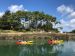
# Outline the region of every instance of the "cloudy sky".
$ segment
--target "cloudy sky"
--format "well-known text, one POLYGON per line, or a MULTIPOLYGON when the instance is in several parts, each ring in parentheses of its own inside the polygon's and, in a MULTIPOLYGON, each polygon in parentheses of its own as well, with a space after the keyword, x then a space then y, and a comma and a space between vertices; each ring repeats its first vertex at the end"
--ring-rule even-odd
POLYGON ((62 25, 59 24, 54 27, 62 27, 64 28, 60 31, 70 31, 74 29, 75 29, 75 0, 0 0, 0 17, 3 15, 6 10, 10 10, 12 14, 12 11, 14 13, 19 10, 32 11, 42 11, 46 13, 47 14, 49 14, 56 17, 59 22, 60 20, 61 24, 62 25))

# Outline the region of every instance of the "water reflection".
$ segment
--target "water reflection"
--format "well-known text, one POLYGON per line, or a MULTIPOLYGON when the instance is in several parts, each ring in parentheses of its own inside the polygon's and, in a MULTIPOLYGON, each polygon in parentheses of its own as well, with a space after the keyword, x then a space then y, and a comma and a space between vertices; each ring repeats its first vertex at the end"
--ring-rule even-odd
POLYGON ((18 56, 19 52, 20 51, 18 47, 13 45, 9 46, 11 45, 5 45, 7 46, 3 45, 5 46, 0 46, 0 56, 18 56))
POLYGON ((61 55, 60 52, 58 56, 75 56, 75 42, 73 41, 67 41, 69 42, 65 42, 63 48, 61 50, 62 52, 61 55))
POLYGON ((73 41, 67 41, 69 42, 65 41, 64 44, 53 45, 43 44, 40 45, 40 44, 26 45, 0 45, 0 56, 75 56, 75 42, 73 41))
POLYGON ((22 46, 21 50, 20 51, 20 55, 18 56, 58 56, 56 55, 60 52, 59 51, 58 49, 62 46, 58 45, 60 46, 54 45, 48 45, 44 44, 46 45, 38 45, 34 46, 36 45, 32 45, 28 46, 28 45, 26 46, 22 46))

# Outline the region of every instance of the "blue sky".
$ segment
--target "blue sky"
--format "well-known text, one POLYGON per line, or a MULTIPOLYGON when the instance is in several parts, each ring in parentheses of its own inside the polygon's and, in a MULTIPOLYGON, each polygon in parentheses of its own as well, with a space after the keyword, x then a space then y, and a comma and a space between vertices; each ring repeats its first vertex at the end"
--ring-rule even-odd
POLYGON ((70 31, 74 29, 75 29, 74 25, 75 27, 75 12, 74 14, 75 10, 75 5, 74 7, 75 3, 75 0, 0 0, 0 15, 4 15, 2 13, 7 10, 10 9, 8 10, 16 12, 14 10, 18 11, 16 10, 22 10, 35 11, 42 11, 48 14, 55 16, 57 19, 58 20, 62 22, 62 24, 60 25, 55 26, 58 27, 62 26, 63 28, 62 32, 63 31, 70 31), (15 6, 16 8, 15 9, 11 8, 15 6), (72 22, 73 20, 73 24, 72 22), (69 18, 69 16, 70 16, 70 17, 69 18))

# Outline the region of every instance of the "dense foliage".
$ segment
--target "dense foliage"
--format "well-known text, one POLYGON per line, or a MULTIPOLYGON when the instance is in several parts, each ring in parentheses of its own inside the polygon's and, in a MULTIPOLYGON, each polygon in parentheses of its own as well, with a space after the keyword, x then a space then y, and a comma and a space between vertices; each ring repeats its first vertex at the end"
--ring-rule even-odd
POLYGON ((56 17, 51 16, 47 14, 45 14, 42 12, 36 11, 32 12, 26 11, 18 11, 15 13, 11 13, 10 11, 6 11, 4 15, 0 18, 0 29, 9 30, 17 30, 18 31, 24 29, 25 30, 34 31, 32 30, 36 31, 34 30, 38 31, 42 30, 47 31, 54 31, 58 32, 58 30, 53 28, 53 24, 52 23, 53 21, 56 25, 56 17), (26 22, 26 23, 25 24, 25 22, 26 22), (27 25, 27 26, 26 27, 26 25, 27 25))

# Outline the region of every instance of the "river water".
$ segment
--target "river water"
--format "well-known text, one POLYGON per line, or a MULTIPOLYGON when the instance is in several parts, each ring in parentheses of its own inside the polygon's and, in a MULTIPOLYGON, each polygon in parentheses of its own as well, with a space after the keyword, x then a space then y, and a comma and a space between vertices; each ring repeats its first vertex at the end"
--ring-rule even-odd
POLYGON ((10 41, 0 41, 0 56, 75 56, 75 41, 66 41, 62 44, 54 45, 49 45, 45 43, 45 45, 43 40, 42 42, 44 43, 40 43, 40 40, 38 44, 28 45, 16 45, 15 42, 11 41, 11 43, 10 45, 10 41), (8 44, 5 43, 7 42, 8 44))

